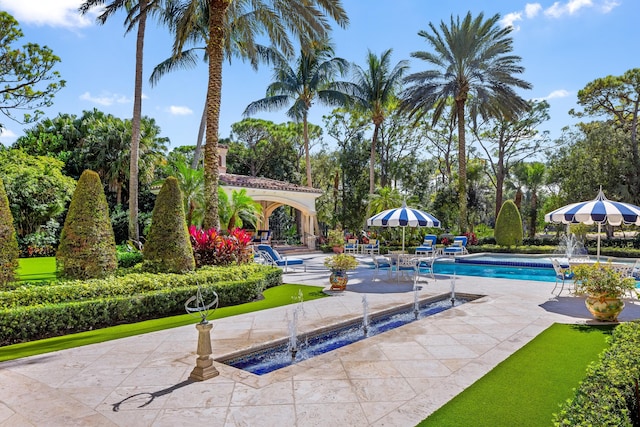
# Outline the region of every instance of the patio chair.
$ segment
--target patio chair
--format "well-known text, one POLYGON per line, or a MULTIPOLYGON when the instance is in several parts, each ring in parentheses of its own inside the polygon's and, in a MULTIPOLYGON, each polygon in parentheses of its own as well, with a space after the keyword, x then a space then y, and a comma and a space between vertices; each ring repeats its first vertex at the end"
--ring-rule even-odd
POLYGON ((400 254, 398 258, 396 266, 396 272, 398 283, 401 275, 404 276, 406 272, 412 272, 412 280, 415 287, 419 272, 419 259, 412 255, 404 255, 400 254))
POLYGON ((444 248, 442 253, 445 255, 451 255, 453 256, 467 254, 468 252, 466 248, 468 238, 465 236, 456 236, 453 241, 451 245, 444 248))
POLYGON ((364 254, 368 254, 372 256, 375 254, 380 254, 379 240, 375 239, 370 239, 368 244, 363 244, 362 247, 362 253, 364 254))
POLYGON ((437 236, 429 234, 425 236, 422 244, 416 248, 415 253, 417 255, 428 255, 434 253, 436 246, 437 236))
POLYGON ((271 239, 271 230, 257 230, 253 237, 253 242, 268 245, 270 245, 271 239))
POLYGON ((569 269, 571 268, 561 265, 559 260, 554 258, 550 258, 555 272, 555 276, 556 280, 555 285, 552 291, 552 295, 561 281, 561 288, 557 295, 555 296, 559 296, 562 292, 564 288, 566 282, 573 282, 574 273, 569 269))
POLYGON ((348 239, 348 240, 344 247, 344 253, 358 254, 358 240, 356 239, 348 239))
POLYGON ((286 273, 289 266, 293 266, 300 265, 304 267, 304 271, 306 272, 306 265, 304 264, 304 260, 297 258, 290 258, 286 256, 281 256, 279 252, 270 246, 268 245, 261 244, 257 246, 257 251, 262 258, 265 262, 267 264, 279 267, 284 267, 284 272, 286 273))
MULTIPOLYGON (((418 276, 422 274, 423 275, 431 277, 434 281, 437 280, 434 273, 433 269, 433 265, 435 260, 435 252, 432 252, 432 255, 427 257, 418 257, 418 276)), ((419 276, 418 279, 419 281, 419 276)))
POLYGON ((373 281, 376 281, 378 273, 381 269, 385 269, 387 272, 387 278, 391 278, 392 265, 389 259, 383 256, 373 256, 373 262, 375 267, 373 281))

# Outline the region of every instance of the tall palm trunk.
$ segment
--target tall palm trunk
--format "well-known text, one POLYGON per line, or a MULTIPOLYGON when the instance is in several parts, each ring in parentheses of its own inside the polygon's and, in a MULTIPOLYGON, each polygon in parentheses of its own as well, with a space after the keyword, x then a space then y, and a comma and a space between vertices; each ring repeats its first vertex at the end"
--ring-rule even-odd
POLYGON ((309 147, 308 123, 306 111, 303 115, 303 137, 304 141, 305 157, 306 177, 307 181, 306 183, 308 187, 313 187, 312 180, 309 147))
POLYGON ((209 40, 207 48, 209 57, 209 77, 207 93, 207 108, 206 141, 204 152, 204 189, 205 211, 203 224, 205 228, 220 228, 220 222, 218 208, 218 193, 219 163, 218 140, 222 79, 222 70, 225 36, 224 32, 225 16, 232 0, 209 0, 209 40))
POLYGON ((134 100, 132 122, 132 132, 130 154, 129 185, 129 215, 128 234, 129 240, 136 242, 140 241, 138 222, 138 214, 139 160, 139 149, 141 134, 142 82, 144 37, 145 33, 147 13, 146 11, 148 0, 140 0, 139 4, 140 10, 140 15, 138 24, 136 44, 136 60, 135 71, 134 100))
POLYGON ((379 124, 374 122, 374 131, 371 145, 370 162, 369 181, 370 185, 369 194, 374 194, 375 188, 375 166, 376 150, 376 146, 379 130, 379 124))
POLYGON ((205 100, 205 105, 203 109, 198 133, 197 137, 196 146, 194 151, 194 155, 191 166, 192 169, 197 169, 199 165, 202 149, 202 142, 204 138, 206 127, 207 107, 207 103, 205 100))
POLYGON ((456 99, 456 104, 458 131, 458 157, 459 171, 458 184, 459 206, 459 223, 460 233, 463 233, 467 231, 467 215, 466 168, 466 149, 465 126, 465 106, 466 96, 462 99, 456 99))

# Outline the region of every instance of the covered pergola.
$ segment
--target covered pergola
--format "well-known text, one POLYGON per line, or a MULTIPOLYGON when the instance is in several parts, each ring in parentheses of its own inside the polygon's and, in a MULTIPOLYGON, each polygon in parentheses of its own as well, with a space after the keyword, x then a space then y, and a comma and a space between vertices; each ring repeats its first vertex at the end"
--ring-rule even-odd
POLYGON ((262 205, 262 214, 257 225, 257 229, 269 229, 269 218, 275 209, 284 205, 290 206, 301 212, 302 242, 310 249, 315 249, 316 233, 315 227, 317 215, 315 205, 316 199, 322 195, 322 190, 266 178, 232 174, 226 173, 226 147, 219 146, 220 164, 219 185, 230 196, 233 190, 246 189, 248 196, 262 205))

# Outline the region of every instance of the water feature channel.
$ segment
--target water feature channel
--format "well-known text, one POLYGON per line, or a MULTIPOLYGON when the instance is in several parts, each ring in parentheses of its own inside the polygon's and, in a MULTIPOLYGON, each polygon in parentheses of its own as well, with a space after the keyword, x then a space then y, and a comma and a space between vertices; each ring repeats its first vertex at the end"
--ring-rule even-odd
POLYGON ((396 308, 375 313, 370 313, 366 297, 362 298, 363 308, 363 317, 344 323, 300 334, 297 329, 299 306, 294 309, 292 318, 289 322, 289 337, 269 345, 220 358, 216 361, 259 375, 266 374, 361 340, 390 330, 438 313, 481 297, 480 295, 462 294, 446 294, 401 306, 396 308))

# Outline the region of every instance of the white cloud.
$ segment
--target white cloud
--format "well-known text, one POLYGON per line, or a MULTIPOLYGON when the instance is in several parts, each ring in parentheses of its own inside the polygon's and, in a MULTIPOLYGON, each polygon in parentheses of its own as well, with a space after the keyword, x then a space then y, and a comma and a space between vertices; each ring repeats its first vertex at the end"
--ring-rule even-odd
POLYGON ((548 100, 555 99, 568 97, 572 93, 564 89, 558 89, 560 90, 555 90, 553 91, 545 97, 541 98, 537 98, 537 100, 548 100))
POLYGON ((567 14, 572 15, 576 13, 581 9, 587 7, 592 7, 593 5, 592 0, 570 0, 563 4, 560 2, 555 2, 551 7, 547 8, 544 12, 545 15, 555 18, 559 18, 567 14))
POLYGON ((193 112, 190 108, 183 106, 173 106, 173 105, 168 108, 168 112, 173 115, 189 115, 193 114, 193 112))
POLYGON ((542 6, 538 3, 529 3, 525 5, 525 16, 530 19, 533 18, 538 15, 538 13, 542 10, 542 6))
POLYGON ((78 12, 78 8, 83 2, 83 0, 0 0, 0 9, 4 10, 8 12, 17 19, 20 24, 31 24, 41 26, 45 26, 73 28, 85 27, 91 25, 94 20, 97 13, 97 9, 90 11, 87 15, 83 16, 78 12))
POLYGON ((603 13, 608 13, 616 7, 620 5, 620 3, 614 0, 607 0, 601 5, 601 9, 603 13))
POLYGON ((501 20, 500 23, 503 27, 513 27, 516 32, 519 28, 514 25, 514 22, 523 20, 522 19, 522 13, 520 12, 514 12, 506 14, 501 20))
POLYGON ((9 129, 5 128, 0 128, 0 138, 14 138, 17 136, 14 132, 9 129))
POLYGON ((121 104, 130 103, 131 99, 123 95, 119 94, 113 94, 108 92, 104 92, 99 96, 95 96, 91 95, 91 93, 87 91, 78 97, 82 100, 88 101, 92 103, 104 106, 110 106, 114 104, 121 104))

